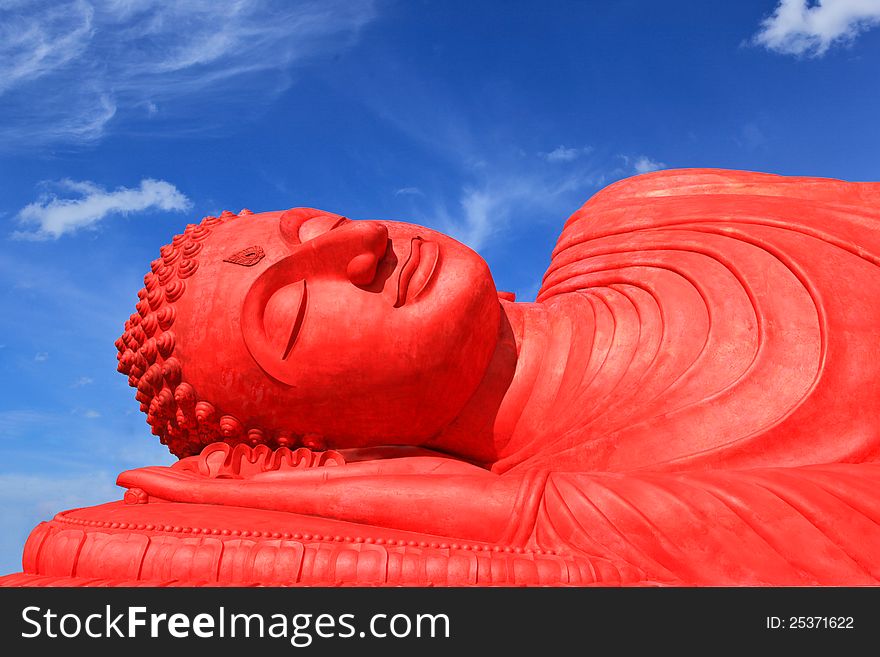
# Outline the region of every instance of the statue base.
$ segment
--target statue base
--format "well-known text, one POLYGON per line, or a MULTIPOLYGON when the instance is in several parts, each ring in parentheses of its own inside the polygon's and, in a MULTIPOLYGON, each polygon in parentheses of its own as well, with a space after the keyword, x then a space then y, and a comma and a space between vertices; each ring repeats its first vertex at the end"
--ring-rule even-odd
POLYGON ((620 570, 607 561, 479 542, 451 543, 449 539, 281 512, 248 508, 155 501, 144 503, 127 495, 127 500, 63 512, 34 528, 24 548, 23 572, 0 578, 0 586, 339 586, 516 586, 529 585, 562 586, 650 584, 639 580, 639 573, 620 570))

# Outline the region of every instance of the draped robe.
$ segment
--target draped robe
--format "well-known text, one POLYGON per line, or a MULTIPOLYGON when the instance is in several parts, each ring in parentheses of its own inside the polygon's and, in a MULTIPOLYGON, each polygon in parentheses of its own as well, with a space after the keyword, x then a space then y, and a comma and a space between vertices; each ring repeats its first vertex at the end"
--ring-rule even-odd
POLYGON ((689 583, 876 584, 880 575, 880 248, 880 185, 731 171, 679 170, 626 179, 599 192, 566 222, 532 312, 526 314, 518 372, 533 379, 526 410, 509 428, 512 438, 493 471, 512 473, 544 469, 532 506, 512 522, 529 530, 532 544, 601 557, 640 568, 648 580, 689 583))

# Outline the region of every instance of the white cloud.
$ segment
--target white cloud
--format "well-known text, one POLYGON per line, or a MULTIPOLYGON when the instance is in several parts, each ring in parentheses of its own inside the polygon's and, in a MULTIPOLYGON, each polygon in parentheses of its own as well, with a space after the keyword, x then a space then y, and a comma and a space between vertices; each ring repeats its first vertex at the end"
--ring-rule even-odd
POLYGON ((82 387, 94 383, 94 379, 90 377, 86 376, 80 376, 70 387, 82 387))
POLYGON ((416 187, 405 187, 403 188, 397 189, 394 193, 395 196, 404 196, 408 195, 413 196, 423 196, 424 194, 420 188, 416 187))
POLYGON ((372 0, 309 0, 294 3, 283 0, 191 0, 184 2, 109 0, 38 0, 18 3, 0 2, 0 143, 4 148, 31 147, 38 143, 91 141, 102 137, 112 124, 139 119, 162 117, 179 121, 192 116, 191 130, 217 125, 210 104, 217 102, 236 107, 239 120, 246 111, 254 112, 292 83, 291 71, 322 54, 339 51, 353 44, 361 28, 376 17, 372 0))
POLYGON ((54 194, 46 194, 41 199, 22 208, 17 215, 19 222, 38 226, 35 231, 13 233, 14 237, 21 239, 56 239, 63 235, 95 224, 110 215, 123 215, 150 210, 179 211, 188 209, 191 205, 190 200, 172 184, 161 180, 143 179, 137 189, 121 187, 113 191, 108 191, 91 182, 64 180, 57 184, 62 189, 75 194, 75 198, 60 198, 54 194))
POLYGON ((602 176, 593 172, 579 171, 565 177, 533 170, 498 174, 477 184, 465 185, 459 197, 460 211, 450 213, 444 206, 434 211, 435 220, 442 230, 475 250, 479 250, 489 244, 490 238, 504 228, 512 217, 522 220, 530 214, 549 210, 555 211, 570 207, 569 202, 576 192, 584 193, 602 182, 602 176))
POLYGON ((74 407, 70 412, 74 415, 90 420, 96 419, 102 417, 102 414, 98 411, 94 409, 78 407, 74 407))
POLYGON ((593 149, 588 146, 579 148, 560 146, 555 149, 547 153, 538 154, 547 161, 553 163, 574 161, 583 155, 589 154, 593 149))
POLYGON ((48 352, 39 352, 35 354, 34 359, 35 362, 44 362, 48 360, 49 356, 48 352))
POLYGON ((880 0, 820 0, 814 3, 803 0, 781 0, 772 15, 762 21, 760 30, 754 38, 755 43, 784 54, 822 56, 835 44, 851 42, 862 32, 880 24, 880 0))
POLYGON ((635 160, 633 164, 633 171, 638 174, 641 174, 650 172, 665 168, 667 166, 664 162, 655 161, 644 155, 640 155, 635 160))
POLYGON ((734 138, 737 144, 749 150, 754 150, 765 147, 767 143, 767 137, 756 122, 749 122, 744 125, 739 132, 738 136, 734 138))
POLYGON ((442 89, 425 84, 423 72, 402 61, 395 61, 393 67, 379 67, 371 77, 345 77, 329 81, 341 92, 355 94, 376 117, 431 152, 438 163, 448 167, 447 183, 439 186, 433 176, 410 179, 407 183, 424 185, 425 198, 416 203, 408 220, 441 230, 478 251, 492 249, 504 242, 519 238, 538 222, 546 222, 555 227, 589 198, 599 186, 628 173, 588 146, 560 145, 548 152, 522 148, 510 126, 484 113, 473 114, 469 105, 460 99, 441 95, 442 89), (420 94, 409 93, 410 89, 420 89, 420 94), (572 164, 560 166, 567 159, 572 164))
POLYGON ((460 202, 464 213, 462 223, 457 231, 462 242, 468 244, 476 250, 482 247, 494 228, 494 224, 502 219, 507 210, 506 206, 515 198, 516 194, 506 190, 497 190, 501 193, 493 192, 486 189, 465 189, 460 202))
POLYGON ((543 282, 539 277, 538 279, 524 285, 515 291, 516 297, 516 301, 523 302, 534 302, 541 287, 543 282))

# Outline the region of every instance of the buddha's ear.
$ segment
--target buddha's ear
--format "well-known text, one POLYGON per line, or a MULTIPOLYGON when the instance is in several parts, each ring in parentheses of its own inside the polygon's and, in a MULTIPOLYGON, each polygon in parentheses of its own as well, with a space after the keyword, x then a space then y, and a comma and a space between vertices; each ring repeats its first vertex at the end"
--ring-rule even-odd
POLYGON ((332 218, 337 220, 343 218, 339 215, 313 208, 301 207, 287 210, 279 217, 280 229, 282 236, 287 243, 291 245, 298 245, 303 241, 300 234, 300 228, 305 222, 315 218, 322 217, 332 218))
POLYGON ((499 299, 502 300, 513 302, 516 300, 516 294, 513 292, 502 291, 498 290, 497 293, 499 299))

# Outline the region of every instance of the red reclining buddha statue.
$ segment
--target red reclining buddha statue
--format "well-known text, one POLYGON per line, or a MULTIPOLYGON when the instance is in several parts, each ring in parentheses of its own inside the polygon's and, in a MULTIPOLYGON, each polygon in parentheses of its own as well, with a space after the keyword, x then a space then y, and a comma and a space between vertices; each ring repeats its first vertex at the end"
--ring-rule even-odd
POLYGON ((621 181, 598 193, 565 223, 535 303, 519 303, 497 290, 485 261, 472 250, 436 231, 404 222, 355 220, 311 208, 210 217, 178 234, 154 262, 118 346, 119 369, 128 379, 154 433, 180 460, 171 467, 145 467, 120 474, 124 500, 59 514, 33 531, 24 550, 24 573, 6 577, 4 584, 483 584, 832 585, 878 584, 880 567, 880 184, 702 169, 657 172, 621 181))

